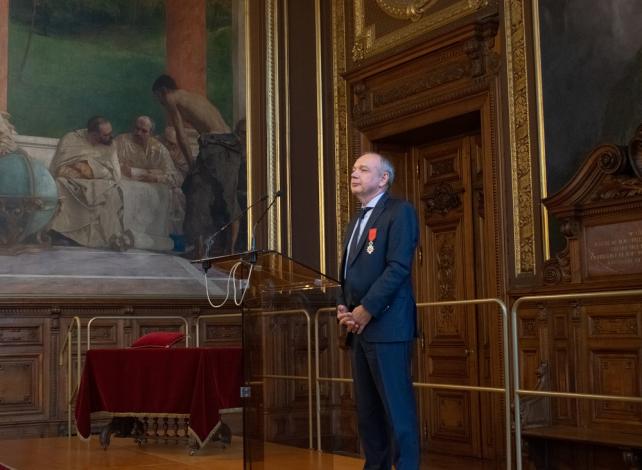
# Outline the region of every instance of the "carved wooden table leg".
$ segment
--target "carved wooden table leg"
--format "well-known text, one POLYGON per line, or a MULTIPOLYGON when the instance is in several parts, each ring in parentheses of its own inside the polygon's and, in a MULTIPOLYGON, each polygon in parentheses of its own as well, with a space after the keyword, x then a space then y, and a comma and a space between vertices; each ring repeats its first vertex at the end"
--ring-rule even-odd
POLYGON ((138 431, 142 429, 142 425, 138 419, 131 417, 114 417, 111 422, 104 427, 103 428, 100 433, 100 445, 105 451, 109 447, 112 433, 117 437, 132 437, 130 436, 138 437, 137 429, 138 431))

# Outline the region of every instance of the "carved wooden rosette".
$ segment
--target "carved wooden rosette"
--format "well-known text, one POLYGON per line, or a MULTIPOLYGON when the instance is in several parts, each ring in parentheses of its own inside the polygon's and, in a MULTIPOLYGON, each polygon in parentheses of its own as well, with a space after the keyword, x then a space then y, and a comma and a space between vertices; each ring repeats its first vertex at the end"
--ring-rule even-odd
POLYGON ((427 220, 431 220, 434 213, 444 217, 448 215, 449 212, 458 209, 461 205, 460 193, 464 190, 460 187, 457 191, 449 182, 442 182, 430 189, 421 198, 425 204, 425 208, 424 208, 427 220))

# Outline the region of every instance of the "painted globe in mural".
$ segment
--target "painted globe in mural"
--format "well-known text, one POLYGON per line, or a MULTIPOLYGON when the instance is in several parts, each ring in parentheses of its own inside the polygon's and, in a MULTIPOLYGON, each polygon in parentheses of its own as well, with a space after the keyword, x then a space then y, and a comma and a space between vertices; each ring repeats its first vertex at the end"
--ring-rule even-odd
POLYGON ((0 245, 12 245, 23 242, 26 238, 44 228, 54 215, 58 204, 58 193, 55 181, 45 166, 41 163, 20 152, 13 152, 0 157, 0 245))

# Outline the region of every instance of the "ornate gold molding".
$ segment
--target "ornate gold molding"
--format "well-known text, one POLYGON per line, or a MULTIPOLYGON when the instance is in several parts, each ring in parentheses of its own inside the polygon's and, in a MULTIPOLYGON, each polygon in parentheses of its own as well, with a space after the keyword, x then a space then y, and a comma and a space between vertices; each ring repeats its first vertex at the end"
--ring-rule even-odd
MULTIPOLYGON (((243 13, 245 40, 244 55, 245 53, 245 74, 246 80, 245 95, 246 111, 245 109, 246 123, 246 170, 247 204, 251 204, 250 201, 254 200, 253 176, 254 156, 252 141, 253 129, 252 120, 248 117, 252 115, 253 109, 252 97, 251 92, 253 84, 252 63, 250 50, 251 38, 250 7, 246 0, 243 1, 243 13)), ((250 248, 252 236, 250 229, 255 221, 251 210, 247 215, 247 227, 246 246, 250 248)))
MULTIPOLYGON (((284 61, 283 88, 284 102, 289 104, 284 108, 285 136, 283 147, 285 158, 285 185, 286 189, 292 188, 291 153, 291 136, 290 131, 291 127, 290 102, 290 83, 289 79, 290 75, 289 34, 289 26, 290 22, 289 17, 288 2, 284 2, 283 5, 283 63, 284 61)), ((289 257, 293 257, 292 218, 292 197, 285 197, 286 211, 286 231, 287 253, 289 257)))
MULTIPOLYGON (((269 194, 274 194, 279 188, 280 163, 279 159, 280 151, 279 108, 279 75, 278 70, 279 58, 278 54, 279 48, 278 33, 279 29, 278 18, 278 0, 267 0, 265 4, 266 38, 266 118, 267 140, 267 185, 269 194)), ((268 248, 281 251, 281 202, 280 197, 268 216, 268 248)))
POLYGON ((333 102, 334 113, 335 157, 335 176, 336 196, 335 200, 336 212, 336 220, 337 266, 340 266, 343 246, 343 239, 345 230, 349 221, 349 200, 351 196, 348 190, 349 148, 349 118, 348 107, 347 84, 342 75, 346 69, 346 41, 344 0, 333 0, 332 9, 332 41, 333 45, 332 66, 332 72, 334 93, 333 102))
POLYGON ((420 34, 432 31, 497 2, 497 0, 460 0, 451 5, 441 8, 430 14, 424 14, 426 9, 437 4, 440 0, 402 2, 389 0, 377 0, 378 6, 391 16, 398 15, 406 15, 413 12, 421 12, 421 16, 405 27, 398 29, 393 32, 380 37, 376 36, 375 25, 365 25, 365 11, 364 0, 354 0, 353 6, 354 22, 352 58, 355 63, 393 47, 404 43, 420 34), (408 12, 402 13, 403 8, 399 7, 402 3, 407 5, 408 12))
POLYGON ((535 274, 535 239, 533 185, 528 87, 528 75, 526 55, 526 38, 524 8, 524 0, 504 0, 505 33, 508 88, 508 108, 510 132, 510 155, 512 187, 515 275, 535 274))
POLYGON ((316 77, 317 145, 318 191, 319 223, 319 269, 322 273, 326 273, 326 240, 325 207, 325 168, 324 163, 325 155, 324 148, 323 87, 322 46, 321 17, 321 0, 315 0, 315 31, 316 77))
POLYGON ((393 18, 405 20, 409 19, 415 21, 421 18, 425 12, 427 10, 435 4, 439 0, 376 0, 377 5, 387 14, 393 18))

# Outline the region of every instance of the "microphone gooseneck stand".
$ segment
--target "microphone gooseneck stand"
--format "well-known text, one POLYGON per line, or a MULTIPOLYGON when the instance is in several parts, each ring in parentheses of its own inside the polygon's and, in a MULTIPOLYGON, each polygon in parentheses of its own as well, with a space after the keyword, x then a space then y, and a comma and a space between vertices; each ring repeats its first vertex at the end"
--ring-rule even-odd
MULTIPOLYGON (((213 303, 209 294, 209 287, 207 273, 211 265, 211 259, 204 260, 202 264, 204 271, 204 280, 207 300, 212 308, 219 308, 226 303, 230 296, 230 284, 232 284, 233 298, 235 305, 240 306, 242 303, 248 288, 253 269, 257 261, 256 243, 255 232, 257 227, 275 203, 277 199, 283 195, 283 191, 280 190, 275 192, 271 201, 262 213, 259 218, 253 226, 252 231, 251 247, 249 252, 247 260, 241 259, 234 264, 229 272, 226 285, 226 296, 220 304, 213 303), (248 262, 250 266, 247 279, 238 279, 238 290, 242 290, 241 298, 237 300, 237 281, 235 278, 238 268, 242 266, 244 262, 248 262), (245 281, 245 285, 243 289, 243 281, 245 281)), ((208 238, 208 244, 207 248, 208 252, 214 238, 219 234, 249 211, 250 208, 267 199, 268 196, 264 196, 245 209, 237 218, 229 222, 208 238)))

